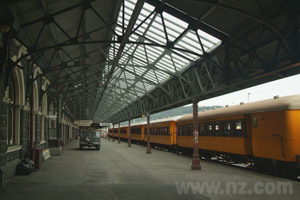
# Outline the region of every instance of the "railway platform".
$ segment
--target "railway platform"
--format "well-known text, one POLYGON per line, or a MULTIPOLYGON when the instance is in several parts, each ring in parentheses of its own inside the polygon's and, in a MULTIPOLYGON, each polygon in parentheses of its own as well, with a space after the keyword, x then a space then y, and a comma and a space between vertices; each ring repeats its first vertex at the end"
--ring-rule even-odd
POLYGON ((300 182, 290 180, 271 176, 247 170, 212 162, 201 160, 201 170, 190 170, 191 158, 185 156, 159 150, 153 148, 151 154, 146 154, 146 147, 133 144, 129 148, 125 142, 118 143, 102 139, 100 151, 89 149, 79 150, 78 141, 74 141, 66 147, 65 152, 62 156, 52 157, 45 163, 42 169, 27 176, 16 176, 6 185, 0 189, 0 199, 3 200, 38 200, 59 199, 66 200, 70 199, 74 200, 95 199, 112 199, 116 200, 127 199, 247 199, 299 199, 300 193, 300 182))

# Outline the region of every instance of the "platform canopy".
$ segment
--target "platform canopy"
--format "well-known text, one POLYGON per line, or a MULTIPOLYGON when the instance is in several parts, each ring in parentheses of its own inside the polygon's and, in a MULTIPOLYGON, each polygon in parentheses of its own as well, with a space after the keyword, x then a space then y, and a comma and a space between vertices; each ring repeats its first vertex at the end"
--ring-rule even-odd
POLYGON ((44 72, 40 75, 46 77, 51 81, 50 91, 62 99, 64 109, 78 120, 90 120, 106 122, 117 122, 141 116, 148 112, 152 113, 249 87, 258 84, 299 73, 300 41, 299 33, 300 19, 298 10, 300 1, 272 0, 235 0, 231 1, 227 0, 168 0, 164 1, 154 0, 37 0, 25 1, 5 1, 0 4, 2 9, 9 8, 14 17, 14 31, 12 36, 26 47, 28 54, 22 56, 17 62, 26 60, 30 55, 30 60, 37 64, 44 72))

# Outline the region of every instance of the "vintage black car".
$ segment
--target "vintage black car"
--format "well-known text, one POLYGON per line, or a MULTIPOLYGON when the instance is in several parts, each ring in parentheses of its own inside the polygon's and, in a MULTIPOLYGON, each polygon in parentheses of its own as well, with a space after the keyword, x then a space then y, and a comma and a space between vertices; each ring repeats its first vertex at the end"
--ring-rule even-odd
POLYGON ((83 149, 83 147, 94 147, 97 149, 95 150, 100 150, 100 141, 101 141, 100 137, 100 133, 94 130, 84 130, 80 135, 80 149, 83 149))

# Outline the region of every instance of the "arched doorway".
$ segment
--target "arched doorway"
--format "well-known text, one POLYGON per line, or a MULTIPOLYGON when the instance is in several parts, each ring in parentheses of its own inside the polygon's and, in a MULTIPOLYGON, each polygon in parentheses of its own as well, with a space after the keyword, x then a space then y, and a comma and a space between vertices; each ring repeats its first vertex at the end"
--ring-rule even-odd
POLYGON ((15 84, 14 77, 12 76, 11 75, 10 80, 8 86, 6 90, 6 94, 5 95, 7 103, 6 115, 7 117, 7 125, 6 138, 7 144, 8 146, 12 146, 17 144, 17 137, 15 123, 16 125, 15 108, 16 97, 15 84))
POLYGON ((22 106, 24 106, 25 99, 24 96, 24 80, 23 73, 20 69, 16 68, 14 68, 9 79, 8 83, 9 83, 7 88, 6 91, 4 100, 7 104, 7 141, 8 146, 19 145, 20 145, 20 110, 22 106))

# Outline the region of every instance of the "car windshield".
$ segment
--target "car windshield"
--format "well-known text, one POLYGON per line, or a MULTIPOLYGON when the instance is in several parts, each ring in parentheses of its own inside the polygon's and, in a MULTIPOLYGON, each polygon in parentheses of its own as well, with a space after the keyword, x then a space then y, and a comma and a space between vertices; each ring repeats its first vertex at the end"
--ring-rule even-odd
POLYGON ((92 130, 86 130, 82 132, 82 135, 92 135, 98 137, 100 137, 100 133, 92 130))

